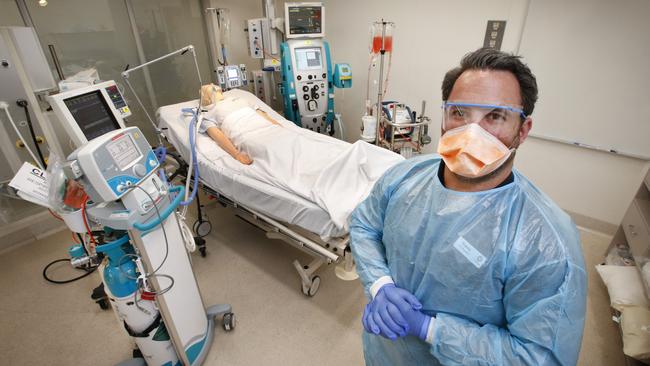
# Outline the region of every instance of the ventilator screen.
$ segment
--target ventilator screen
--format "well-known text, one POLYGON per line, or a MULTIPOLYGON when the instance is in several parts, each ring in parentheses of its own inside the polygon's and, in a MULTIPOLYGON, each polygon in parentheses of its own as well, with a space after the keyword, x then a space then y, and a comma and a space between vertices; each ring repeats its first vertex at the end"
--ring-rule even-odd
POLYGON ((66 106, 73 117, 88 140, 91 140, 113 130, 121 128, 116 119, 99 90, 98 90, 63 100, 66 106))

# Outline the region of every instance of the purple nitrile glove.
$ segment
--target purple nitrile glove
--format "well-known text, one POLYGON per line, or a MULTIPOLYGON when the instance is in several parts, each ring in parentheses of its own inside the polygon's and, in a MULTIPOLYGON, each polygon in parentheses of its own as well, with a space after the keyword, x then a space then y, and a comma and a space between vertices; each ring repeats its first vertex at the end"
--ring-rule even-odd
POLYGON ((370 333, 380 335, 392 340, 405 336, 409 331, 409 325, 399 308, 421 309, 421 305, 415 296, 409 292, 390 283, 381 287, 372 301, 366 305, 362 319, 363 327, 370 333))
POLYGON ((432 317, 425 314, 418 310, 408 307, 401 307, 401 314, 406 320, 408 324, 408 334, 415 336, 424 341, 426 341, 427 334, 432 317))

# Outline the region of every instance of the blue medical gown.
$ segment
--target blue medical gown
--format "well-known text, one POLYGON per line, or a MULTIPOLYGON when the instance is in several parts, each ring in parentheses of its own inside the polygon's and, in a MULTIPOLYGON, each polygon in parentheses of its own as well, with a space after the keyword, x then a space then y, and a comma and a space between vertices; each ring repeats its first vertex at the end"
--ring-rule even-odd
POLYGON ((421 302, 425 313, 435 317, 433 340, 431 345, 411 336, 393 341, 364 332, 364 351, 367 365, 573 365, 577 362, 583 331, 586 296, 586 275, 577 229, 570 218, 516 170, 512 183, 491 190, 471 193, 449 190, 442 185, 437 174, 441 160, 433 156, 422 156, 396 165, 384 174, 368 197, 352 214, 350 231, 351 247, 359 274, 367 294, 371 285, 382 276, 391 276, 397 286, 412 292, 421 302))

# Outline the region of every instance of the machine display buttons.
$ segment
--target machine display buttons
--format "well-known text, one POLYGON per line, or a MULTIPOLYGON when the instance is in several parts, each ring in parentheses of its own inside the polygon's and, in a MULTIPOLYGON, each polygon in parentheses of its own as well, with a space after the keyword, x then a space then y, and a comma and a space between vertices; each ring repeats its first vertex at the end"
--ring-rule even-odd
POLYGON ((318 94, 314 94, 313 97, 315 99, 319 99, 319 95, 318 94))
POLYGON ((304 85, 302 89, 305 93, 306 92, 309 90, 309 87, 305 85, 305 87, 304 85))
POLYGON ((308 94, 304 94, 303 97, 304 100, 309 100, 310 98, 308 94))
POLYGON ((327 74, 325 73, 323 73, 322 76, 323 79, 326 79, 327 78, 327 74))
POLYGON ((297 81, 298 79, 300 81, 302 78, 302 76, 298 75, 297 77, 297 81))
POLYGON ((308 79, 311 80, 313 78, 312 75, 308 75, 308 79))
POLYGON ((319 88, 319 86, 318 85, 314 85, 313 89, 316 90, 320 89, 319 88))

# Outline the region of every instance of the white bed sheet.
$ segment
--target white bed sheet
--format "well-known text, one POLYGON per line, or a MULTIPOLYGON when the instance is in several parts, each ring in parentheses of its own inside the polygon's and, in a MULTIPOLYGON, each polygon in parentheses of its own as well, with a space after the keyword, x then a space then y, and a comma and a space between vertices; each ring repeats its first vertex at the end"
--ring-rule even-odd
MULTIPOLYGON (((241 164, 233 159, 225 152, 210 138, 202 134, 198 134, 196 143, 201 181, 208 186, 236 202, 273 218, 302 228, 319 235, 323 240, 346 235, 346 230, 336 227, 328 213, 317 205, 303 198, 271 185, 248 177, 240 173, 241 164)), ((190 118, 182 116, 181 109, 197 107, 198 100, 160 107, 157 112, 157 116, 160 128, 167 127, 165 134, 170 141, 179 151, 185 161, 190 162, 188 129, 190 118)), ((275 119, 289 128, 299 128, 284 118, 251 93, 235 89, 224 94, 243 98, 253 105, 258 105, 275 119)))

